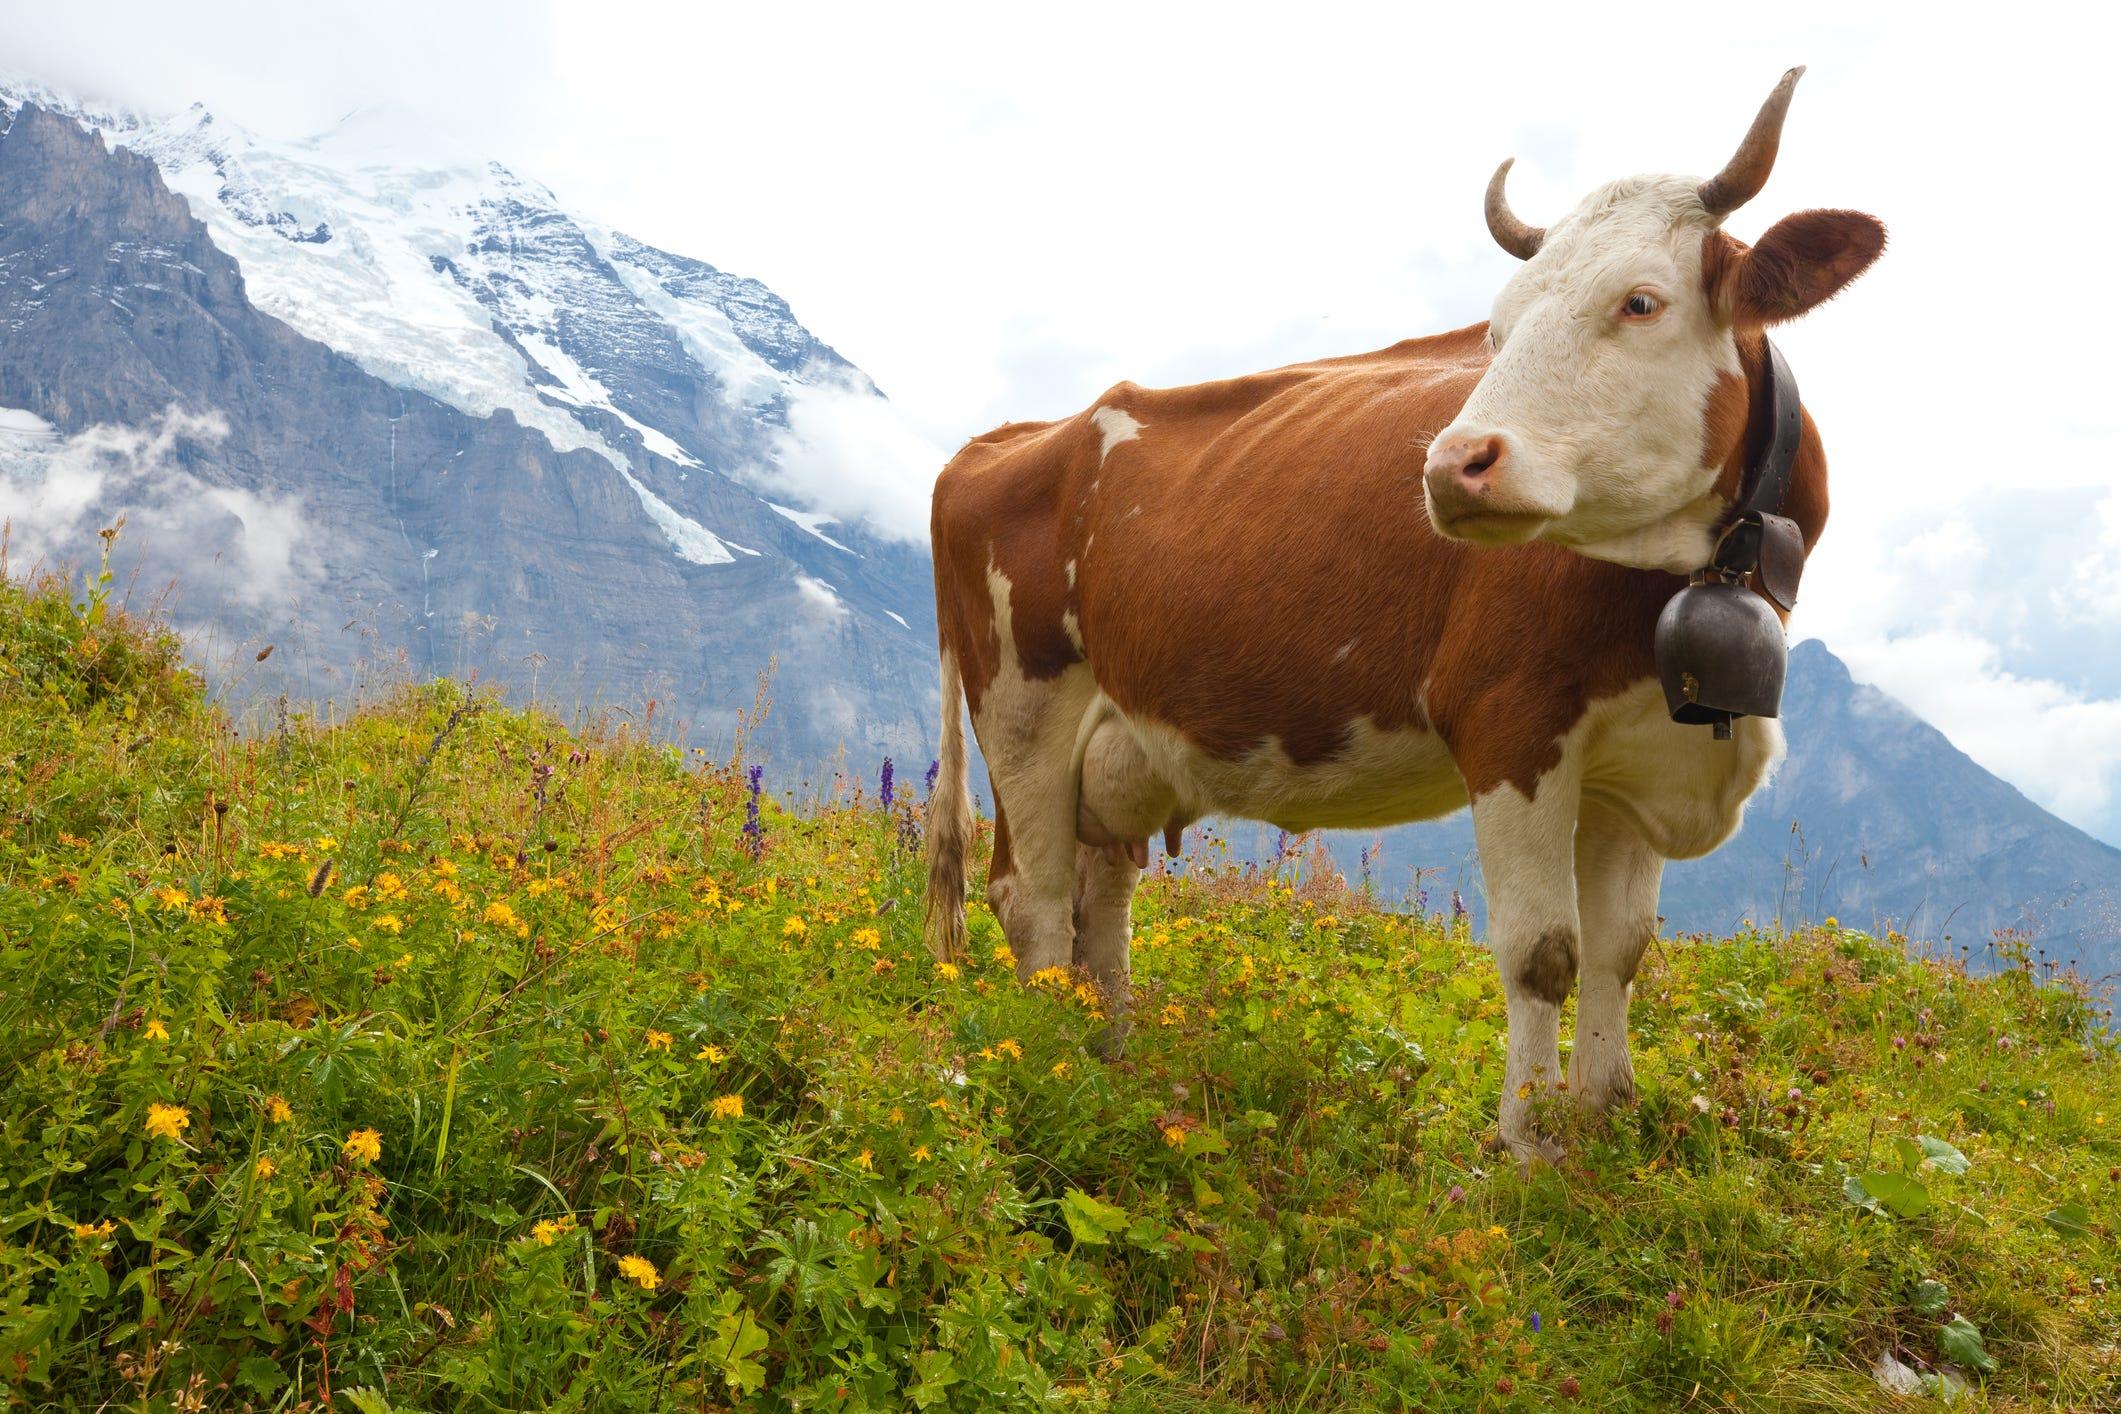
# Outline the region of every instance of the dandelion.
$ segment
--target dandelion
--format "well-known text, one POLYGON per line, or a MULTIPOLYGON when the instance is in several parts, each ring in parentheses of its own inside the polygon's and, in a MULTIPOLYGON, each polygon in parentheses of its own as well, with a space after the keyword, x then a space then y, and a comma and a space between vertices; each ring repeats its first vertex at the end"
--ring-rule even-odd
POLYGON ((162 887, 156 891, 154 897, 161 908, 165 911, 188 911, 191 902, 190 897, 185 890, 172 885, 162 887))
POLYGON ((946 962, 938 964, 937 972, 945 981, 954 982, 961 976, 961 969, 953 963, 946 962))
POLYGON ((165 1024, 159 1019, 151 1019, 145 1024, 142 1034, 149 1041, 161 1042, 169 1040, 169 1033, 165 1024))
POLYGON ((744 1113, 744 1102, 741 1094, 729 1094, 718 1097, 712 1101, 710 1109, 712 1117, 716 1119, 729 1119, 740 1118, 744 1113))
POLYGON ((272 1095, 266 1100, 265 1107, 266 1118, 270 1123, 277 1125, 289 1122, 293 1119, 293 1112, 287 1101, 279 1095, 272 1095))
POLYGON ((727 1058, 727 1054, 724 1049, 712 1043, 704 1044, 696 1055, 696 1059, 717 1065, 723 1063, 727 1058))
POLYGON ((617 1265, 621 1275, 634 1283, 643 1290, 653 1292, 661 1283, 661 1277, 653 1263, 646 1259, 632 1254, 620 1258, 617 1265))
POLYGON ((668 1051, 672 1043, 672 1037, 670 1033, 650 1028, 645 1034, 645 1049, 652 1051, 668 1051))
POLYGON ((1161 1132, 1166 1144, 1174 1149, 1183 1147, 1187 1138, 1187 1132, 1185 1128, 1175 1123, 1164 1127, 1161 1132))
POLYGON ((342 1153, 358 1163, 373 1164, 379 1160, 381 1152, 381 1142, 379 1132, 371 1128, 353 1130, 342 1143, 342 1153))
POLYGON ((267 1180, 273 1177, 278 1171, 276 1163, 268 1156, 261 1156, 256 1162, 254 1168, 255 1177, 261 1180, 267 1180))
POLYGON ((145 1131, 151 1137, 180 1141, 184 1131, 189 1128, 190 1118, 186 1107, 155 1102, 149 1105, 144 1124, 145 1131))
POLYGON ((808 926, 805 920, 799 915, 791 915, 783 924, 782 933, 784 937, 797 938, 805 936, 808 931, 808 926))

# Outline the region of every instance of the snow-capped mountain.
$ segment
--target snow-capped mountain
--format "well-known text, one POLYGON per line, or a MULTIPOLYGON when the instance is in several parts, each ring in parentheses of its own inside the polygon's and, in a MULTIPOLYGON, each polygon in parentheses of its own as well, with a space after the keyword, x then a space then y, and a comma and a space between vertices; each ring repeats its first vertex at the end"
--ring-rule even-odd
MULTIPOLYGON (((305 141, 263 140, 197 107, 163 119, 93 109, 21 84, 0 91, 0 329, 0 404, 49 423, 60 440, 0 449, 0 488, 30 533, 73 533, 88 506, 53 491, 93 437, 160 447, 223 503, 240 491, 281 518, 290 583, 318 612, 291 614, 318 663, 346 672, 362 653, 403 648, 415 665, 529 680, 507 657, 566 665, 618 701, 642 695, 619 674, 614 624, 713 645, 670 682, 669 653, 637 663, 712 738, 770 657, 778 657, 779 745, 814 759, 841 743, 918 750, 917 705, 930 700, 932 601, 923 549, 831 501, 845 441, 806 445, 806 431, 892 417, 870 380, 813 335, 767 287, 642 242, 569 211, 546 189, 497 164, 450 152, 405 113, 368 109, 305 141), (409 519, 414 503, 458 500, 469 440, 506 442, 517 484, 485 488, 532 522, 514 543, 440 505, 409 519), (376 432, 333 416, 356 393, 395 407, 376 432), (362 644, 332 640, 342 596, 370 605, 362 644), (411 408, 451 433, 432 449, 408 444, 404 417, 411 408), (629 566, 616 582, 587 568, 621 544, 629 566), (240 329, 250 347, 239 370, 224 345, 240 329), (597 524, 560 525, 594 503, 597 524), (869 701, 865 673, 890 689, 869 701)), ((182 609, 225 639, 274 634, 283 602, 218 589, 210 612, 194 591, 256 555, 204 555, 268 536, 263 510, 209 535, 146 493, 169 477, 114 465, 98 471, 96 515, 131 507, 153 571, 176 577, 182 609)), ((873 455, 925 460, 931 453, 903 431, 848 459, 846 483, 874 485, 873 455)))

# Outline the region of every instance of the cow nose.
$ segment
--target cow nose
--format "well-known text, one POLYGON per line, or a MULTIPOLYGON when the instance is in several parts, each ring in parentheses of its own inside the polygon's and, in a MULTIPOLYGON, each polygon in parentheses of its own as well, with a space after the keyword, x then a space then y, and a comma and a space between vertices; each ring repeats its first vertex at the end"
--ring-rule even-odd
POLYGON ((1433 487, 1455 483, 1462 490, 1480 492, 1504 459, 1506 448, 1501 437, 1494 434, 1456 434, 1440 440, 1431 447, 1426 462, 1425 471, 1433 487))

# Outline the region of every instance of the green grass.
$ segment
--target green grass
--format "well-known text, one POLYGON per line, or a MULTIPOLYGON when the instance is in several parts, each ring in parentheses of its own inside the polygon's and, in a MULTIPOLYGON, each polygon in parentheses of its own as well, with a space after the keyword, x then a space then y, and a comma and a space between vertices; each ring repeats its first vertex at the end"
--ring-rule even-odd
POLYGON ((1144 887, 1137 918, 1138 1021, 1123 1061, 1099 1060, 1096 996, 1060 975, 1019 986, 992 916, 973 910, 974 961, 953 975, 920 948, 918 810, 844 789, 794 815, 764 801, 762 852, 746 849, 744 773, 619 729, 579 732, 440 683, 331 722, 298 717, 271 735, 235 734, 180 671, 175 643, 53 582, 0 588, 0 1377, 10 1407, 146 1409, 1417 1409, 1889 1408, 1870 1368, 1889 1349, 1919 1374, 1949 1358, 1973 1386, 1960 1408, 2121 1407, 2115 1220, 2121 1161, 2121 1061, 2081 993, 2022 964, 1980 981, 1844 929, 1654 947, 1635 1004, 1640 1107, 1607 1121, 1556 1111, 1572 1157, 1526 1174, 1491 1150, 1504 1014, 1491 963, 1461 926, 1383 911, 1332 881, 1196 865, 1144 887))

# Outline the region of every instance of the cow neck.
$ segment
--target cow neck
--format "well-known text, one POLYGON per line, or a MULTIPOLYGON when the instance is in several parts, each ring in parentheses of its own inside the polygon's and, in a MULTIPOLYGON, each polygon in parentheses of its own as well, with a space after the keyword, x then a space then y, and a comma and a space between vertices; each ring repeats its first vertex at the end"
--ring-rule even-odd
POLYGON ((1794 466, 1803 433, 1801 402, 1795 378, 1774 342, 1763 338, 1762 372, 1754 390, 1746 437, 1747 452, 1737 496, 1723 519, 1710 560, 1693 578, 1749 581, 1785 613, 1794 608, 1806 553, 1802 532, 1786 512, 1794 466))

